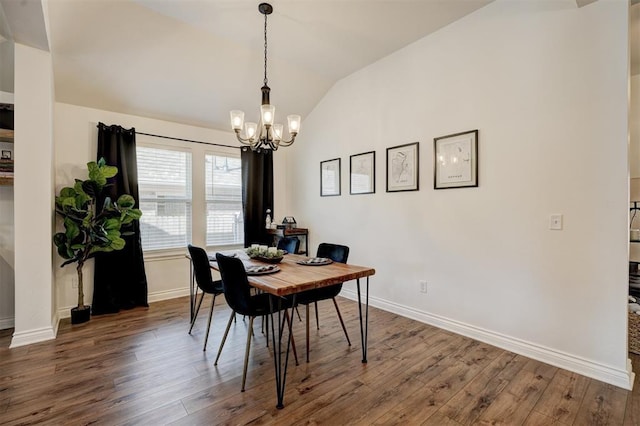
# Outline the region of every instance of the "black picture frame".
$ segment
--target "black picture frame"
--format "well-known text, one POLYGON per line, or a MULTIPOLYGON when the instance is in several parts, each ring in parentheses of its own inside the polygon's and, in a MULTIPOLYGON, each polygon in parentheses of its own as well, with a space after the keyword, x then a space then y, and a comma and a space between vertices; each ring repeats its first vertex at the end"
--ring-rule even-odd
POLYGON ((445 189, 471 187, 478 187, 478 141, 479 131, 477 129, 434 138, 434 189, 445 189))
POLYGON ((394 192, 419 191, 419 141, 387 148, 386 151, 386 192, 394 192))
POLYGON ((320 196, 324 197, 331 196, 337 196, 341 195, 341 158, 337 158, 329 160, 320 161, 320 196))
POLYGON ((354 195, 367 194, 371 194, 375 193, 375 150, 350 156, 350 194, 354 195))

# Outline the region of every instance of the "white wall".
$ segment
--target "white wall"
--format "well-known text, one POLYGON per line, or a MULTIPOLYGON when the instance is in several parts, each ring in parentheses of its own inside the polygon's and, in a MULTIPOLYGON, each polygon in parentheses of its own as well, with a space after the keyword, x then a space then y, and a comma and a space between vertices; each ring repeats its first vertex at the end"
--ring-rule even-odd
MULTIPOLYGON (((178 138, 237 146, 238 142, 232 132, 201 128, 61 103, 55 103, 55 135, 56 193, 63 187, 73 182, 74 178, 84 178, 86 174, 86 163, 95 160, 97 149, 97 123, 116 124, 126 128, 135 127, 138 132, 149 133, 178 138)), ((189 272, 189 264, 184 256, 187 249, 161 253, 145 253, 145 265, 148 283, 149 300, 153 301, 188 294, 189 272)), ((191 150, 194 178, 193 209, 194 213, 193 244, 205 246, 205 209, 204 192, 199 193, 196 188, 204 188, 204 153, 218 148, 205 145, 162 139, 137 134, 137 143, 143 145, 184 147, 191 150)), ((57 267, 62 263, 62 259, 55 254, 57 305, 58 313, 61 317, 69 316, 69 309, 76 304, 77 290, 72 287, 72 279, 75 275, 75 269, 69 266, 62 268, 57 267)), ((283 212, 286 198, 284 191, 285 167, 285 157, 278 152, 274 159, 274 180, 276 196, 275 203, 276 212, 283 212)), ((91 303, 93 292, 93 264, 91 260, 85 269, 85 303, 91 303)), ((238 153, 234 148, 230 152, 238 153)), ((60 230, 62 225, 58 223, 60 230)))
POLYGON ((370 292, 375 305, 462 333, 624 387, 629 387, 626 338, 628 171, 627 165, 628 5, 624 1, 602 0, 579 9, 573 0, 538 2, 498 1, 338 82, 304 122, 299 141, 290 154, 291 212, 301 221, 311 224, 312 251, 322 240, 350 245, 350 263, 375 266, 370 292), (433 190, 433 137, 479 128, 479 188, 433 190), (385 155, 387 147, 420 141, 420 191, 400 193, 385 193, 385 155), (376 150, 376 194, 349 196, 349 155, 376 150), (337 157, 342 159, 342 196, 319 197, 319 161, 337 157), (564 230, 549 231, 549 214, 564 214, 564 230), (428 294, 419 293, 420 279, 428 280, 428 294))
POLYGON ((15 259, 15 329, 11 345, 13 347, 54 338, 57 321, 54 310, 51 237, 53 228, 53 136, 53 82, 51 57, 50 53, 19 44, 15 44, 15 90, 14 189, 15 259))

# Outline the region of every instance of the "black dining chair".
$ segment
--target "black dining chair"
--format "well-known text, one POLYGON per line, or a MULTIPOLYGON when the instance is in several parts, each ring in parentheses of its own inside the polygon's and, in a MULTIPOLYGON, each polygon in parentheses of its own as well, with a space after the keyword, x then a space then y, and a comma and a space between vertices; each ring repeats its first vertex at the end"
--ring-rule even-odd
POLYGON ((203 351, 206 351, 207 344, 215 301, 217 295, 223 294, 223 287, 221 279, 214 281, 211 274, 211 270, 207 253, 203 248, 198 247, 188 244, 188 250, 193 266, 195 279, 198 287, 203 292, 200 298, 189 328, 190 335, 196 321, 198 313, 204 298, 205 294, 209 294, 213 295, 204 342, 203 351))
MULTIPOLYGON (((217 365, 230 328, 234 318, 235 313, 249 317, 249 327, 247 331, 247 339, 245 353, 241 391, 244 392, 246 379, 248 361, 253 331, 253 322, 256 317, 266 317, 272 313, 277 312, 278 307, 273 305, 269 300, 271 296, 267 293, 263 293, 252 295, 250 291, 251 287, 249 283, 244 265, 239 258, 226 256, 217 252, 216 257, 223 284, 225 298, 232 311, 221 343, 214 364, 217 365)), ((285 310, 285 318, 291 331, 291 323, 287 308, 291 308, 291 303, 283 297, 280 308, 285 310)), ((297 366, 298 364, 297 354, 292 334, 290 333, 291 344, 297 366)), ((285 325, 277 325, 282 328, 285 325)))
MULTIPOLYGON (((319 288, 302 292, 296 295, 296 304, 301 304, 306 306, 306 352, 307 362, 309 362, 309 306, 312 302, 315 307, 315 311, 317 328, 319 331, 319 320, 317 302, 323 300, 332 299, 343 330, 349 346, 352 346, 335 297, 340 293, 343 283, 333 285, 319 288)), ((349 247, 342 245, 327 243, 321 243, 318 247, 316 256, 319 257, 329 258, 335 262, 346 263, 349 255, 349 247)))
POLYGON ((297 237, 283 237, 278 241, 277 248, 279 249, 286 250, 288 253, 295 254, 299 251, 300 241, 297 237))

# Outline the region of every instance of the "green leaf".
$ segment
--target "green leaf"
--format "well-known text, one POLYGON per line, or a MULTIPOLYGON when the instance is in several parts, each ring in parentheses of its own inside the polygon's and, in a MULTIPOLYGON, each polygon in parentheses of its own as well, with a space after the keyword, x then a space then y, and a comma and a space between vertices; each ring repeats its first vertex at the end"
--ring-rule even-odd
POLYGON ((76 196, 76 192, 74 189, 74 188, 69 187, 65 187, 60 190, 60 196, 61 198, 74 197, 76 196))
POLYGON ((97 181, 101 175, 99 165, 94 161, 87 163, 88 175, 89 179, 92 180, 97 181))
POLYGON ((135 204, 135 200, 132 196, 127 194, 123 194, 118 198, 117 203, 118 207, 122 209, 128 209, 133 208, 135 204))
POLYGON ((117 238, 111 242, 111 248, 115 250, 120 250, 124 248, 126 243, 124 239, 120 238, 117 238))
POLYGON ((65 230, 65 234, 68 241, 72 240, 80 234, 80 229, 78 225, 72 220, 68 218, 65 218, 64 222, 65 230))
POLYGON ((118 171, 118 168, 114 166, 110 166, 106 165, 100 168, 102 175, 106 178, 111 178, 117 175, 118 171))
POLYGON ((58 247, 65 246, 66 244, 67 238, 65 234, 63 233, 56 233, 53 238, 53 241, 57 248, 58 247))
POLYGON ((107 232, 107 233, 112 230, 114 230, 119 231, 121 224, 119 219, 115 219, 111 218, 112 219, 107 219, 104 223, 103 227, 107 232))
POLYGON ((97 165, 99 166, 97 167, 104 167, 106 164, 106 159, 105 161, 104 157, 101 157, 98 161, 97 165))

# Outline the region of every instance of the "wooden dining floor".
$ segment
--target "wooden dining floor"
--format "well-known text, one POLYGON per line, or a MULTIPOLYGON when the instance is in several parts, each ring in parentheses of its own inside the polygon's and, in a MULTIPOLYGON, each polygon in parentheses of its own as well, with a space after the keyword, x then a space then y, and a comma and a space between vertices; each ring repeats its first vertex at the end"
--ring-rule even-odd
MULTIPOLYGON (((56 340, 8 350, 10 331, 0 331, 0 425, 46 424, 51 425, 213 425, 218 424, 289 425, 293 424, 360 425, 463 425, 486 424, 525 425, 640 425, 640 389, 630 392, 461 336, 371 307, 368 364, 361 364, 357 303, 338 298, 353 344, 348 347, 331 301, 320 302, 320 330, 311 329, 311 363, 304 362, 304 323, 295 319, 294 332, 302 362, 297 366, 290 364, 283 410, 275 409, 274 360, 256 321, 246 392, 240 392, 247 323, 240 317, 232 327, 218 366, 212 365, 230 312, 222 298, 216 303, 208 351, 201 351, 208 310, 204 305, 192 335, 188 334, 188 297, 153 303, 148 309, 139 308, 114 315, 93 317, 88 324, 73 326, 62 320, 56 340)), ((633 363, 640 363, 640 358, 632 354, 633 363)))

